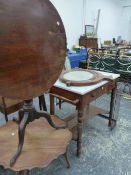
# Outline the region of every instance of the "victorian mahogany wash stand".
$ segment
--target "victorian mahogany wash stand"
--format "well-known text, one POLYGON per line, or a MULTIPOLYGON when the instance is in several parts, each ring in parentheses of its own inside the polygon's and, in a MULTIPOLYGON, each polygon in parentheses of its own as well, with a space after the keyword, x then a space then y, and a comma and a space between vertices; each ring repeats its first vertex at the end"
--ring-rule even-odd
MULTIPOLYGON (((72 115, 66 118, 65 121, 68 123, 69 127, 73 132, 73 137, 77 142, 77 156, 79 156, 81 152, 82 136, 82 128, 84 120, 87 119, 89 120, 90 116, 88 115, 89 111, 89 106, 91 102, 95 100, 99 97, 106 93, 109 93, 111 90, 111 98, 109 110, 109 116, 101 114, 101 111, 105 113, 105 110, 101 110, 97 108, 92 109, 92 114, 93 112, 95 117, 98 113, 98 115, 109 120, 108 126, 112 129, 115 127, 119 108, 119 100, 117 92, 117 78, 121 75, 117 74, 110 73, 104 72, 96 71, 94 72, 102 74, 103 78, 112 77, 111 79, 105 80, 100 81, 93 85, 76 86, 72 85, 68 86, 69 81, 67 81, 67 85, 64 83, 60 81, 61 77, 56 82, 50 90, 50 112, 53 116, 55 112, 54 103, 54 97, 56 97, 67 102, 72 104, 76 106, 78 111, 78 114, 72 115)), ((93 117, 93 114, 90 115, 93 117)), ((107 109, 106 112, 108 112, 107 109)))

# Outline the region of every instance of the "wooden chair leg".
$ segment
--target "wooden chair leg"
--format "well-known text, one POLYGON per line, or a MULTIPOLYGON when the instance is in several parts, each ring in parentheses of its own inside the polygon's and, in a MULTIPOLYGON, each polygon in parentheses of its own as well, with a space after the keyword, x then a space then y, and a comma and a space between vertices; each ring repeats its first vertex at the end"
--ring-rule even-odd
POLYGON ((6 122, 8 122, 8 118, 7 113, 5 101, 4 97, 2 97, 3 107, 4 105, 4 110, 5 118, 6 122))
POLYGON ((39 106, 41 111, 42 109, 42 107, 44 111, 47 111, 47 108, 45 99, 44 95, 42 95, 38 97, 39 99, 39 106))
POLYGON ((7 123, 8 121, 8 117, 6 112, 5 114, 5 119, 7 123))
MULTIPOLYGON (((59 105, 59 109, 61 110, 62 104, 64 101, 60 99, 58 99, 58 103, 56 100, 56 105, 59 105)), ((57 99, 57 98, 56 97, 56 99, 57 99)))
POLYGON ((61 103, 62 103, 61 99, 59 99, 59 109, 61 109, 61 103))
POLYGON ((39 106, 40 110, 42 110, 42 106, 40 96, 38 97, 39 101, 39 106))

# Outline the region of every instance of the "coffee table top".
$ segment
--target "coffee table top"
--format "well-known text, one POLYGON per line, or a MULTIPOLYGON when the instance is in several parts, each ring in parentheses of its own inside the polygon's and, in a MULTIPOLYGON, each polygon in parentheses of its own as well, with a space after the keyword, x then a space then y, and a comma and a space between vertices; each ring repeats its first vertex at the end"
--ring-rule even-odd
POLYGON ((38 0, 20 0, 16 1, 10 0, 0 0, 0 24, 2 24, 0 28, 0 95, 6 97, 25 99, 30 99, 39 95, 46 91, 54 84, 57 79, 63 68, 64 63, 66 54, 66 37, 64 27, 61 19, 57 11, 54 7, 50 1, 38 0))
MULTIPOLYGON (((82 86, 72 86, 68 87, 65 83, 63 83, 58 79, 54 85, 56 87, 69 91, 82 95, 83 95, 92 91, 98 88, 99 87, 103 86, 104 85, 108 82, 110 81, 104 80, 101 81, 101 82, 94 84, 96 85, 82 86)), ((102 74, 106 76, 112 76, 113 81, 114 80, 118 78, 119 76, 120 78, 120 74, 109 73, 100 71, 96 71, 96 72, 100 72, 102 74)))

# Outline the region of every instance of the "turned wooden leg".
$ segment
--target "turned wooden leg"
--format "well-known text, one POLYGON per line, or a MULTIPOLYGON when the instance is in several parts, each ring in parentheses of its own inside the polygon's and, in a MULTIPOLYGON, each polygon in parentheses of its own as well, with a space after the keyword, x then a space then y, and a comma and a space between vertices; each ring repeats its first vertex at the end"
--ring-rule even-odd
POLYGON ((116 123, 113 119, 113 117, 114 113, 113 115, 115 102, 116 90, 116 86, 113 90, 112 88, 111 97, 110 108, 109 117, 109 121, 108 125, 110 128, 113 124, 114 126, 114 121, 116 123))
POLYGON ((53 115, 54 115, 55 111, 54 104, 54 96, 52 95, 50 95, 50 114, 53 115))
POLYGON ((18 158, 22 150, 22 149, 24 142, 25 129, 26 127, 29 114, 28 112, 25 112, 23 118, 20 123, 19 125, 18 132, 19 143, 18 144, 18 148, 15 154, 10 161, 10 166, 13 166, 18 158))
POLYGON ((83 118, 83 114, 84 110, 83 112, 84 108, 82 107, 83 106, 79 107, 78 112, 78 121, 77 128, 78 132, 77 145, 77 156, 79 157, 81 153, 81 149, 82 139, 82 132, 83 118))
POLYGON ((82 123, 79 122, 77 128, 78 126, 78 133, 77 146, 77 156, 79 157, 81 153, 81 149, 82 139, 82 123))

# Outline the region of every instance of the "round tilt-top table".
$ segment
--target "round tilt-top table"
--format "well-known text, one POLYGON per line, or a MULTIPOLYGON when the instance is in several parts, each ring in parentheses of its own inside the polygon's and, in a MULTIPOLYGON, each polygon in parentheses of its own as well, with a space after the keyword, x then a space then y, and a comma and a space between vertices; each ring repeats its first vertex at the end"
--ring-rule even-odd
POLYGON ((48 90, 54 84, 62 70, 64 64, 66 53, 66 36, 63 24, 61 19, 57 11, 54 7, 49 0, 0 0, 0 25, 1 23, 0 32, 0 95, 4 97, 8 97, 16 99, 21 99, 25 100, 24 106, 19 112, 19 118, 16 122, 18 123, 18 148, 16 153, 13 157, 10 162, 10 166, 13 166, 21 152, 24 142, 25 129, 28 123, 33 121, 35 119, 42 117, 46 118, 50 125, 55 128, 63 128, 66 126, 56 126, 48 113, 44 112, 43 113, 37 112, 33 106, 32 99, 37 96, 39 96, 48 90))
POLYGON ((62 69, 65 60, 66 52, 66 37, 64 27, 61 19, 53 5, 47 0, 21 0, 17 1, 11 0, 0 0, 0 25, 1 23, 0 32, 0 91, 0 95, 7 97, 24 99, 24 100, 33 98, 41 94, 46 91, 54 84, 60 73, 62 69))

